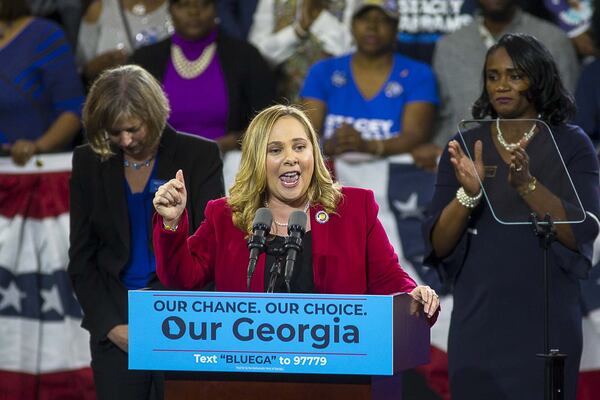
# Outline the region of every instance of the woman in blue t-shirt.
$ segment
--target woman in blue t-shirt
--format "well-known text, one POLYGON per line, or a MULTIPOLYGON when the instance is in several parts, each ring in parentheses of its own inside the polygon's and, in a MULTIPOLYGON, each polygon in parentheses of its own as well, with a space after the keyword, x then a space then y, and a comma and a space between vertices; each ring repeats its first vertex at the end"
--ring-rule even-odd
POLYGON ((366 153, 380 157, 403 153, 412 153, 418 167, 434 168, 439 151, 425 144, 429 139, 436 106, 438 100, 434 75, 428 66, 394 52, 399 15, 396 2, 370 2, 366 4, 360 2, 355 9, 352 20, 352 32, 357 48, 355 53, 318 62, 310 70, 303 87, 301 94, 311 119, 323 138, 324 153, 335 156, 350 152, 366 153))

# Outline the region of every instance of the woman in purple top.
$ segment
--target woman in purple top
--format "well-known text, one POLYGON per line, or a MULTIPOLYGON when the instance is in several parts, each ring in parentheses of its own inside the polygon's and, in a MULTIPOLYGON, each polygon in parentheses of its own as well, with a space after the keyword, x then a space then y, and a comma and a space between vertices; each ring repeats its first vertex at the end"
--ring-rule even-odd
POLYGON ((274 81, 268 66, 256 49, 247 43, 227 36, 216 26, 216 0, 170 0, 169 10, 176 31, 171 38, 137 50, 129 61, 144 67, 162 82, 172 108, 169 123, 179 130, 216 140, 223 152, 236 148, 239 137, 254 114, 272 103, 275 95, 274 81))

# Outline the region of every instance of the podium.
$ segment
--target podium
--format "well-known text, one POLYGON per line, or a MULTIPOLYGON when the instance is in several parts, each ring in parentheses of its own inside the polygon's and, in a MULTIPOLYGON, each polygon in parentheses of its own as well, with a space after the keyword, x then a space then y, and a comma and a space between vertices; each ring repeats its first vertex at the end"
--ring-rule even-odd
POLYGON ((402 399, 402 371, 427 363, 430 356, 430 340, 429 325, 420 304, 404 293, 387 296, 350 295, 283 294, 129 291, 129 369, 165 370, 165 399, 266 399, 375 399, 402 399))

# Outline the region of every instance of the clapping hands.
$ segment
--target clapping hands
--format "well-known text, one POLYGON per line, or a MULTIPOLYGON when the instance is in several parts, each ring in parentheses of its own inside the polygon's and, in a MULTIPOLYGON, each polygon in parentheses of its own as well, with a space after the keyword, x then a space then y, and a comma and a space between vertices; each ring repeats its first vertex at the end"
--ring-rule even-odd
POLYGON ((474 147, 474 160, 472 160, 465 154, 457 140, 451 140, 448 145, 448 149, 450 156, 450 161, 454 168, 456 177, 468 196, 475 196, 480 190, 480 181, 482 181, 484 177, 484 166, 482 156, 482 142, 479 140, 476 141, 474 147))

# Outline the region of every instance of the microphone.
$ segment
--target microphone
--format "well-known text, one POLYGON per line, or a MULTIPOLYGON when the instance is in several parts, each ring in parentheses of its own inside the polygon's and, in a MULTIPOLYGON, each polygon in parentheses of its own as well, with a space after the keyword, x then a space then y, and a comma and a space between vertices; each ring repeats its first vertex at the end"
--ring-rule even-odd
POLYGON ((302 240, 305 233, 307 222, 307 216, 305 212, 299 211, 295 211, 290 214, 288 222, 288 236, 285 241, 284 248, 287 254, 284 275, 284 279, 289 293, 290 291, 290 284, 297 255, 302 251, 302 240))
POLYGON ((247 288, 250 289, 250 282, 255 269, 259 254, 265 250, 266 238, 270 231, 272 223, 272 214, 270 209, 262 207, 257 210, 252 225, 253 233, 247 243, 250 253, 247 274, 247 288))

